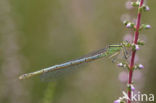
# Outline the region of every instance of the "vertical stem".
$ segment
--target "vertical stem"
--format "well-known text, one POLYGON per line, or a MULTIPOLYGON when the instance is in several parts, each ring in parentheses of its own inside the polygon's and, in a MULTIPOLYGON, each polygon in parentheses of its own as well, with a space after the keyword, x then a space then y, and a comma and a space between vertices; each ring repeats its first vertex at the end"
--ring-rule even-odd
MULTIPOLYGON (((136 27, 135 36, 133 43, 136 44, 137 44, 138 39, 139 35, 139 31, 141 19, 141 14, 140 10, 138 10, 137 21, 136 27)), ((132 51, 132 54, 130 64, 129 78, 129 79, 128 83, 131 84, 132 83, 133 69, 135 57, 136 51, 132 51)), ((128 103, 131 103, 131 89, 129 89, 128 92, 128 96, 130 100, 128 100, 128 103)), ((141 0, 140 2, 139 9, 143 4, 144 0, 141 0)))

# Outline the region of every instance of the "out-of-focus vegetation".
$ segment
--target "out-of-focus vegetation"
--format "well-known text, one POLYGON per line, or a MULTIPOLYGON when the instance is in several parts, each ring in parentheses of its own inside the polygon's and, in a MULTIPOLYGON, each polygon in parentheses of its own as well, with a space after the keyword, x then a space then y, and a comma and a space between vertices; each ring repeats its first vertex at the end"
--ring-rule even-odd
MULTIPOLYGON (((123 40, 126 30, 121 21, 120 22, 121 15, 131 12, 125 9, 125 0, 74 0, 0 0, 0 103, 111 103, 121 95, 121 91, 126 89, 124 88, 126 83, 121 83, 118 79, 118 74, 122 71, 113 64, 112 64, 111 60, 105 59, 101 61, 94 62, 87 66, 81 68, 80 71, 55 82, 41 82, 38 77, 22 81, 18 80, 18 76, 21 74, 33 71, 79 57, 87 53, 104 47, 109 44, 114 44, 119 43, 123 40)), ((155 46, 156 32, 156 10, 156 0, 148 0, 148 4, 152 11, 143 14, 142 22, 153 25, 151 30, 142 32, 141 35, 144 36, 146 43, 139 53, 139 63, 145 64, 145 68, 140 76, 140 80, 136 81, 137 88, 144 93, 151 93, 156 94, 156 83, 154 82, 156 77, 155 72, 156 72, 155 65, 156 58, 155 54, 156 50, 155 46)))

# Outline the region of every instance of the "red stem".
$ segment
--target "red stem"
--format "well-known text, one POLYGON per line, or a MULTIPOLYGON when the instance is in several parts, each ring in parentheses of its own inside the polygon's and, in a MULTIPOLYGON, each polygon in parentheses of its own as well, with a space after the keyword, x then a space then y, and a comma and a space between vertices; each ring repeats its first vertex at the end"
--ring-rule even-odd
MULTIPOLYGON (((139 35, 139 31, 141 19, 141 13, 142 12, 138 11, 137 20, 136 28, 134 41, 132 42, 135 44, 137 44, 138 39, 139 35)), ((132 83, 133 69, 135 57, 136 51, 132 51, 132 55, 130 63, 130 67, 128 68, 130 68, 129 75, 129 79, 128 83, 131 84, 132 83)), ((128 96, 130 100, 128 100, 128 103, 131 103, 130 99, 131 101, 131 89, 129 89, 128 92, 128 96)), ((140 3, 139 7, 141 7, 143 4, 144 0, 141 0, 140 3)))

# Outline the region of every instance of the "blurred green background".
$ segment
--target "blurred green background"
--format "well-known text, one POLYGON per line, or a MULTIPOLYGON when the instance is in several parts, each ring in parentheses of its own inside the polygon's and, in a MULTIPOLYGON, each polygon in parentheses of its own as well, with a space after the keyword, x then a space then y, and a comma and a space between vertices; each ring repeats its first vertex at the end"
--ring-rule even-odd
MULTIPOLYGON (((121 91, 125 90, 126 82, 120 82, 118 78, 122 77, 121 70, 114 65, 109 59, 94 62, 87 66, 81 67, 80 71, 56 81, 57 82, 43 82, 37 77, 30 79, 19 81, 18 76, 24 73, 30 72, 56 64, 58 64, 81 56, 104 47, 109 44, 119 44, 123 39, 124 35, 128 33, 120 20, 122 15, 129 14, 133 20, 136 16, 136 9, 127 10, 125 7, 125 3, 127 0, 87 0, 0 0, 0 103, 111 103, 121 95, 121 91)), ((155 64, 156 58, 155 54, 156 50, 155 46, 156 32, 156 0, 148 0, 147 2, 151 9, 150 11, 143 14, 142 22, 146 24, 151 24, 153 29, 141 32, 141 36, 146 42, 145 46, 138 52, 139 62, 140 63, 144 64, 145 68, 142 72, 138 72, 134 78, 137 89, 144 93, 149 93, 156 94, 156 84, 155 80, 156 78, 155 71, 156 73, 155 64)))

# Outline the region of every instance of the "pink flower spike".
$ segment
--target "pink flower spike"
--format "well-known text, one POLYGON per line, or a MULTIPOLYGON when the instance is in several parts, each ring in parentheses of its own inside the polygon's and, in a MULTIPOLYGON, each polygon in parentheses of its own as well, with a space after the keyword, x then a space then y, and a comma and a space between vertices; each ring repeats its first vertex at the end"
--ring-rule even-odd
POLYGON ((140 50, 139 45, 135 45, 135 50, 139 50, 139 48, 140 50))
POLYGON ((145 67, 141 64, 138 65, 139 69, 143 69, 145 67))
POLYGON ((119 99, 117 100, 115 100, 114 103, 120 103, 122 101, 119 99))
POLYGON ((135 91, 135 88, 132 84, 131 86, 131 90, 134 91, 135 91))
POLYGON ((123 67, 123 63, 120 63, 116 65, 119 67, 123 67))

